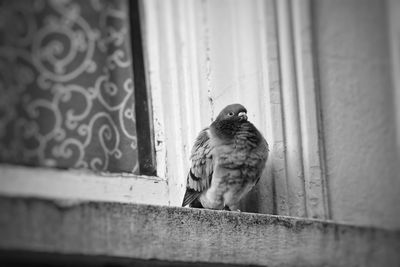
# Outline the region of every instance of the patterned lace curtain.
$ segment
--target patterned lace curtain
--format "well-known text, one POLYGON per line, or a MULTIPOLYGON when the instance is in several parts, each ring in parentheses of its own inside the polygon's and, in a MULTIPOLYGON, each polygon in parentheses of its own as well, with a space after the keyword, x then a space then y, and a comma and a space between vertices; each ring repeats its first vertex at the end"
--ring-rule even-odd
POLYGON ((67 168, 86 168, 97 171, 124 172, 139 173, 134 94, 134 90, 129 18, 129 4, 127 0, 47 0, 28 1, 24 0, 0 0, 0 162, 28 165, 67 168))

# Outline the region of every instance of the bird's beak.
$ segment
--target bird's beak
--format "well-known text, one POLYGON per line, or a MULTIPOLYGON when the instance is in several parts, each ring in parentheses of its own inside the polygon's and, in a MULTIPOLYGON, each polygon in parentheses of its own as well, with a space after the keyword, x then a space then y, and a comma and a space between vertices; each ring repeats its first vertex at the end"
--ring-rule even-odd
POLYGON ((242 112, 238 113, 238 118, 239 116, 240 120, 245 120, 246 121, 248 117, 247 116, 246 112, 242 112))

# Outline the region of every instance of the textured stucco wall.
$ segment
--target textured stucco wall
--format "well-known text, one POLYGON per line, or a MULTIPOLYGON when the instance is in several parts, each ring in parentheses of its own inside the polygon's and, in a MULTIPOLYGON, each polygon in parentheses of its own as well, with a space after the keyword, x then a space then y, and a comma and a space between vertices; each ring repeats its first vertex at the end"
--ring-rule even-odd
POLYGON ((394 92, 391 80, 386 2, 379 0, 371 0, 331 1, 314 1, 315 23, 317 34, 317 43, 324 135, 326 147, 328 189, 333 220, 344 221, 362 225, 372 225, 390 228, 400 228, 400 179, 397 171, 395 121, 395 116, 393 96, 394 92))

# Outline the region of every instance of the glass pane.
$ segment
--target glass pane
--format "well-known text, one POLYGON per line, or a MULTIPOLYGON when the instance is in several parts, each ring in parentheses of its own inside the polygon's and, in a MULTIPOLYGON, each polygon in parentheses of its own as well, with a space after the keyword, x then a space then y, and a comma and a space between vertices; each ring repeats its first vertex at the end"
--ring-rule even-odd
POLYGON ((88 168, 96 171, 125 172, 139 173, 138 148, 136 124, 135 97, 131 44, 131 33, 128 0, 96 1, 33 1, 7 0, 0 3, 0 162, 67 168, 88 168))

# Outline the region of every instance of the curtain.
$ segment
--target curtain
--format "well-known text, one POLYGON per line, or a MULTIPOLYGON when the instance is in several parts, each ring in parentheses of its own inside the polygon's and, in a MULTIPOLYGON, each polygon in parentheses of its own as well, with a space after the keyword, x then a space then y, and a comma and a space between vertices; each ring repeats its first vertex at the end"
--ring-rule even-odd
POLYGON ((93 0, 89 1, 69 0, 42 1, 7 0, 0 2, 0 161, 5 163, 64 168, 86 168, 96 171, 139 173, 133 74, 128 0, 93 0))

